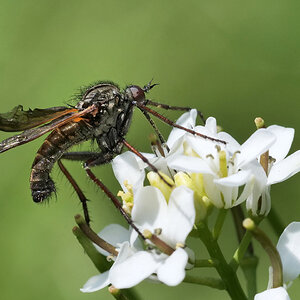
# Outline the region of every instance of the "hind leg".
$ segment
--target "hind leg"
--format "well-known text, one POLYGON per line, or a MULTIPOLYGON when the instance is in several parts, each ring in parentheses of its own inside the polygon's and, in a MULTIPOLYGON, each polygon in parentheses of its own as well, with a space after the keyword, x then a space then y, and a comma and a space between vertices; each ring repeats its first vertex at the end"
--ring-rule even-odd
MULTIPOLYGON (((104 155, 102 153, 88 152, 70 152, 68 153, 64 153, 61 159, 66 159, 74 161, 97 161, 101 163, 99 164, 104 164, 109 162, 112 158, 112 156, 104 155)), ((82 206, 85 218, 86 223, 89 225, 90 221, 90 218, 87 204, 88 200, 84 194, 75 180, 69 172, 64 165, 60 159, 58 162, 59 167, 70 183, 74 189, 78 196, 82 204, 82 206)))

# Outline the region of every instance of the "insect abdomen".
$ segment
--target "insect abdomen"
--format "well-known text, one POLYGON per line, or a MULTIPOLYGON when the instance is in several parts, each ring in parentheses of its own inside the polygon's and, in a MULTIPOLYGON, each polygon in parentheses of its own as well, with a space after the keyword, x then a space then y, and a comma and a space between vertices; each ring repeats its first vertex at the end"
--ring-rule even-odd
POLYGON ((32 169, 30 179, 30 187, 32 192, 33 202, 41 202, 49 197, 56 190, 55 185, 50 176, 51 171, 55 162, 59 159, 67 149, 74 145, 84 141, 90 139, 89 131, 85 124, 84 122, 69 122, 54 130, 46 139, 38 151, 34 161, 32 165, 32 169))

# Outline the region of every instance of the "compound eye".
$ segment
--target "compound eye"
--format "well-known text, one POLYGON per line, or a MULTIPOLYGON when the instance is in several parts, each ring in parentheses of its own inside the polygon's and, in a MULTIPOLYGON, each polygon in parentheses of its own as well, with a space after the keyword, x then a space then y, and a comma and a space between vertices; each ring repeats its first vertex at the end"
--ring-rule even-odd
POLYGON ((137 101, 141 101, 145 100, 145 94, 144 90, 141 87, 134 85, 127 88, 127 90, 128 88, 132 96, 133 100, 137 101))

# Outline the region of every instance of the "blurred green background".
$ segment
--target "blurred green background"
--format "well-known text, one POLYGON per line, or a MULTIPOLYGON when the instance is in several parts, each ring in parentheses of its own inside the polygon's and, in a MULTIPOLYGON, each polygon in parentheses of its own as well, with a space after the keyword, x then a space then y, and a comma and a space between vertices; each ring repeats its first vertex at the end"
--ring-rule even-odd
MULTIPOLYGON (((300 37, 300 1, 233 1, 196 0, 192 1, 44 1, 39 0, 13 1, 0 0, 0 89, 1 111, 5 112, 21 103, 26 108, 42 108, 64 105, 78 88, 96 80, 113 80, 122 87, 131 83, 143 85, 153 78, 161 84, 151 91, 151 99, 172 105, 188 105, 202 110, 205 116, 213 115, 225 129, 242 143, 255 129, 252 121, 258 116, 265 118, 267 124, 278 124, 296 128, 296 134, 292 150, 300 149, 299 135, 300 63, 299 57, 300 37)), ((1 194, 0 209, 1 240, 0 249, 0 299, 77 299, 112 299, 105 289, 97 293, 83 294, 78 290, 90 276, 98 273, 82 250, 71 232, 74 223, 73 216, 81 210, 79 201, 64 177, 55 167, 53 174, 58 190, 57 196, 44 205, 37 205, 32 202, 29 187, 30 168, 36 152, 42 142, 43 138, 0 155, 1 174, 0 179, 1 194)), ((90 207, 95 230, 99 231, 107 224, 114 222, 125 224, 110 202, 87 178, 79 163, 68 162, 67 165, 91 200, 90 207)), ((142 282, 136 289, 146 299, 229 299, 225 293, 204 287, 184 284, 174 288, 142 282)), ((298 174, 286 182, 272 187, 273 205, 277 208, 286 224, 294 220, 300 221, 300 187, 298 174)), ((129 141, 142 151, 151 151, 147 137, 152 130, 140 113, 136 112, 128 137, 129 141)), ((230 218, 228 218, 220 241, 228 258, 233 253, 236 243, 230 218)), ((267 287, 268 259, 256 243, 256 251, 261 257, 259 268, 258 286, 261 291, 267 287)), ((112 174, 110 165, 94 169, 98 176, 116 193, 119 187, 112 174)), ((295 299, 300 290, 298 280, 289 290, 290 296, 295 299)), ((176 119, 180 114, 166 111, 165 116, 176 119)), ((264 222, 262 226, 276 240, 268 224, 264 222)), ((164 125, 159 125, 165 135, 171 130, 164 125)), ((10 135, 1 133, 1 140, 10 135)), ((207 257, 207 253, 203 252, 203 258, 207 257)))

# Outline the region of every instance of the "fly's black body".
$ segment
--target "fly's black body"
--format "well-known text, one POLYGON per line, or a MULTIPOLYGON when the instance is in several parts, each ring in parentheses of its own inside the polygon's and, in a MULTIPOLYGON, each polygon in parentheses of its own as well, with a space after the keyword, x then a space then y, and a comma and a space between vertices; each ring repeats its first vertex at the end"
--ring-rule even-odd
MULTIPOLYGON (((32 192, 32 197, 35 202, 40 202, 49 197, 55 190, 55 186, 53 181, 49 175, 54 163, 62 157, 70 147, 85 141, 95 139, 101 151, 101 156, 95 153, 95 161, 92 163, 97 165, 109 162, 115 155, 120 153, 123 147, 122 141, 128 131, 132 117, 133 107, 132 101, 134 100, 131 91, 132 87, 128 88, 122 93, 116 85, 103 83, 95 86, 88 90, 83 96, 82 100, 78 102, 75 108, 81 111, 93 105, 97 108, 79 120, 70 121, 56 128, 52 132, 46 139, 38 151, 32 166, 30 181, 30 185, 32 192)), ((91 160, 92 156, 90 155, 86 158, 91 160)))

